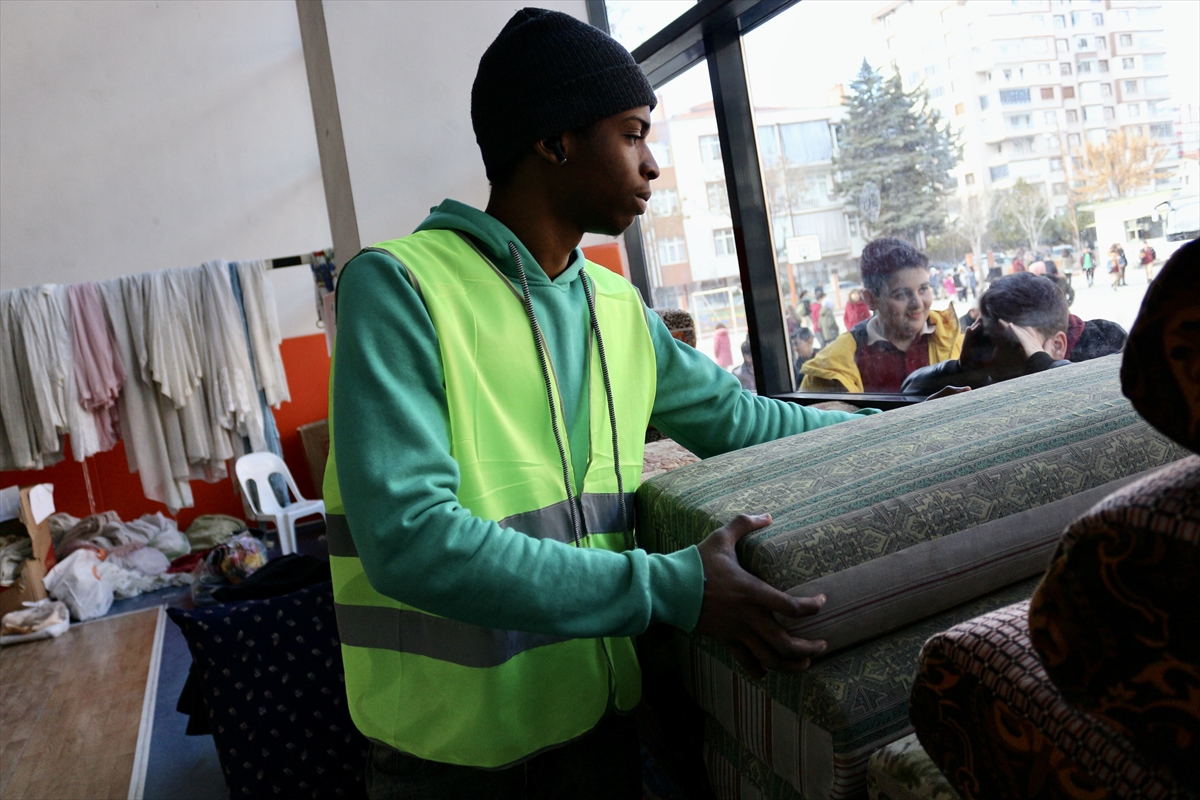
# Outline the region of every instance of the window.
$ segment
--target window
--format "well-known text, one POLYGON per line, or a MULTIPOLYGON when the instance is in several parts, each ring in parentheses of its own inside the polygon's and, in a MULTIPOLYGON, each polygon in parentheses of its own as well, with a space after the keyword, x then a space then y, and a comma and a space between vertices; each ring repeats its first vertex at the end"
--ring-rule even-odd
POLYGON ((1158 138, 1171 138, 1173 126, 1169 123, 1154 123, 1149 126, 1149 132, 1151 137, 1158 138))
POLYGON ((1001 105, 1025 104, 1030 102, 1030 91, 1027 87, 1022 89, 1012 89, 1000 90, 999 94, 1001 105))
POLYGON ((1075 88, 1071 86, 1063 86, 1062 89, 1062 99, 1073 99, 1075 96, 1075 88))
POLYGON ((1061 172, 1063 169, 1063 163, 1062 158, 1056 158, 1050 158, 1050 167, 1051 171, 1056 172, 1061 172))
POLYGON ((1084 122, 1096 122, 1104 120, 1103 107, 1101 106, 1095 105, 1083 106, 1084 118, 1084 122))
POLYGON ((1070 63, 1064 63, 1060 63, 1060 69, 1061 75, 1067 76, 1072 75, 1072 68, 1070 63))
POLYGON ((1134 69, 1134 58, 1130 57, 1123 57, 1122 60, 1122 69, 1127 70, 1134 69))
POLYGON ((1144 135, 1144 129, 1142 125, 1133 125, 1126 128, 1127 135, 1136 136, 1140 137, 1144 135))
POLYGON ((930 77, 938 73, 939 69, 937 65, 927 65, 924 69, 924 73, 926 77, 930 77))
POLYGON ((699 137, 699 143, 701 155, 701 160, 705 162, 720 162, 721 158, 719 137, 716 135, 705 135, 699 137))
POLYGON ((1083 25, 1086 19, 1085 12, 1075 11, 1070 13, 1071 27, 1079 27, 1083 25))
POLYGON ((779 126, 784 161, 791 164, 804 164, 831 160, 833 153, 828 120, 785 124, 779 126))
POLYGON ((935 99, 941 97, 945 94, 945 87, 939 86, 935 87, 929 91, 929 95, 930 99, 935 99))
POLYGON ((1138 46, 1144 50, 1159 50, 1164 49, 1164 44, 1160 33, 1140 33, 1138 39, 1138 46))
POLYGON ((1044 15, 1031 15, 1030 20, 1031 24, 1034 29, 1044 29, 1045 25, 1045 19, 1044 15))
POLYGON ((981 110, 986 111, 989 106, 989 98, 986 94, 979 97, 979 101, 981 110))
POLYGON ((679 213, 680 209, 677 190, 675 188, 655 189, 651 196, 650 206, 653 214, 660 216, 671 216, 679 213))
POLYGON ((1037 64, 1037 73, 1039 77, 1043 77, 1050 76, 1052 72, 1051 64, 1042 62, 1037 64))
POLYGON ((1165 71, 1165 55, 1161 54, 1149 54, 1143 56, 1143 68, 1147 71, 1165 71))
POLYGON ((729 208, 726 183, 723 179, 719 181, 706 182, 706 193, 709 210, 719 212, 728 212, 729 208))
POLYGON ((1154 77, 1144 79, 1144 89, 1146 94, 1165 94, 1169 93, 1168 80, 1166 77, 1154 77))
POLYGON ((677 237, 659 239, 657 243, 658 257, 661 265, 671 265, 685 263, 688 259, 684 237, 677 237))
POLYGON ((1092 13, 1093 26, 1098 27, 1102 27, 1104 23, 1103 19, 1103 15, 1099 13, 1092 13))
POLYGON ((736 255, 734 236, 732 228, 717 229, 713 232, 715 252, 717 256, 729 256, 736 255))
POLYGON ((1067 109, 1065 113, 1066 115, 1066 121, 1069 123, 1073 123, 1078 122, 1078 112, 1074 109, 1067 109))
POLYGON ((1029 50, 1033 53, 1048 53, 1049 49, 1048 40, 1043 38, 1038 38, 1029 40, 1029 50))
POLYGON ((1066 26, 1065 21, 1065 17, 1062 15, 1053 15, 1053 25, 1054 29, 1065 29, 1066 26))
POLYGON ((1113 107, 1105 106, 1103 112, 1103 118, 1106 120, 1111 120, 1115 119, 1115 108, 1113 107))
POLYGON ((1067 195, 1067 187, 1065 182, 1056 182, 1052 184, 1052 191, 1054 195, 1067 195))
POLYGON ((1090 46, 1090 41, 1088 37, 1078 37, 1075 42, 1076 50, 1079 51, 1087 51, 1092 49, 1090 46))
POLYGON ((952 72, 955 70, 957 63, 957 58, 954 56, 950 56, 947 60, 947 69, 952 72))
POLYGON ((1138 117, 1140 116, 1140 104, 1135 103, 1133 104, 1128 104, 1126 107, 1127 116, 1131 118, 1138 117))
POLYGON ((957 81, 952 80, 950 83, 950 92, 956 94, 958 90, 958 85, 959 85, 957 81))
POLYGON ((1011 82, 1013 75, 1012 69, 1004 69, 1002 72, 1005 82, 1011 82))
POLYGON ((1127 80, 1123 82, 1123 92, 1126 94, 1137 94, 1137 80, 1127 80))
POLYGON ((1089 60, 1082 60, 1077 63, 1077 71, 1079 75, 1090 74, 1092 71, 1093 62, 1089 60))
POLYGON ((1054 111, 1045 111, 1043 117, 1044 124, 1051 127, 1057 126, 1057 113, 1054 111))
POLYGON ((667 167, 671 166, 670 150, 669 142, 663 141, 655 140, 653 141, 648 141, 647 145, 659 167, 667 167))
POLYGON ((1109 63, 1107 59, 1102 59, 1097 62, 1100 73, 1109 73, 1109 63))
POLYGON ((919 72, 914 71, 909 74, 908 78, 908 82, 911 87, 915 86, 920 83, 921 77, 919 72))
POLYGON ((1018 114, 1005 117, 1006 128, 1016 130, 1032 128, 1032 115, 1028 114, 1018 114))
POLYGON ((1072 148, 1076 148, 1080 146, 1081 142, 1081 138, 1079 134, 1073 133, 1068 134, 1068 146, 1072 148))
POLYGON ((1009 167, 1007 164, 996 167, 992 167, 989 169, 991 180, 994 182, 1008 177, 1009 173, 1009 167))
POLYGON ((1131 22, 1129 10, 1117 10, 1117 19, 1118 23, 1127 24, 1131 22))
POLYGON ((1107 41, 1105 37, 1098 36, 1094 38, 1094 49, 1098 51, 1107 49, 1107 41))
POLYGON ((975 184, 975 177, 973 173, 967 173, 964 177, 964 183, 969 186, 975 184))
POLYGON ((1054 87, 1044 87, 1040 89, 1041 93, 1041 99, 1046 100, 1053 100, 1055 96, 1054 87))
POLYGON ((1132 34, 1120 34, 1118 38, 1119 45, 1123 47, 1132 47, 1132 34))
POLYGON ((957 37, 954 32, 950 32, 944 35, 944 45, 948 48, 954 47, 957 43, 957 37))
POLYGON ((1100 85, 1101 95, 1103 97, 1108 97, 1112 96, 1112 85, 1108 83, 1104 83, 1100 85))
POLYGON ((1065 54, 1069 52, 1069 45, 1068 40, 1064 38, 1065 39, 1057 39, 1056 42, 1057 52, 1060 54, 1065 54))
POLYGON ((1022 137, 1013 140, 1014 149, 1017 154, 1031 154, 1034 150, 1034 141, 1032 137, 1022 137))
POLYGON ((1127 236, 1127 242, 1133 242, 1145 239, 1163 237, 1162 223, 1149 216, 1133 220, 1124 220, 1124 226, 1127 236))
POLYGON ((955 115, 960 116, 965 113, 965 107, 963 103, 956 103, 954 107, 955 115))

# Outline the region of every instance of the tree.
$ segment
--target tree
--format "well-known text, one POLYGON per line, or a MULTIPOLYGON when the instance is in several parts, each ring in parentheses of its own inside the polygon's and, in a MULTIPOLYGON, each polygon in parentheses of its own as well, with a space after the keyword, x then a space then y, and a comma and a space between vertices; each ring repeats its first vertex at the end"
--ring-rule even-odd
POLYGON ((966 208, 956 222, 956 226, 960 231, 964 241, 973 253, 977 264, 983 256, 983 244, 996 217, 998 208, 997 196, 990 191, 985 189, 981 194, 969 196, 966 208))
POLYGON ((1100 143, 1085 142, 1082 149, 1077 149, 1074 156, 1082 162, 1077 171, 1086 184, 1079 190, 1081 194, 1093 200, 1113 199, 1130 196, 1154 181, 1154 167, 1166 156, 1166 150, 1152 147, 1145 136, 1127 136, 1124 131, 1111 132, 1107 139, 1100 143))
POLYGON ((1012 188, 1003 193, 999 206, 1000 213, 993 228, 995 238, 1006 246, 1026 246, 1031 250, 1036 251, 1040 244, 1045 230, 1052 216, 1042 187, 1029 184, 1021 177, 1012 188))
POLYGON ((942 201, 951 182, 949 172, 955 166, 961 149, 956 136, 942 120, 939 113, 928 105, 928 96, 922 87, 905 93, 898 73, 886 79, 864 59, 860 71, 851 85, 852 94, 845 97, 847 108, 837 159, 839 194, 853 205, 863 206, 863 197, 878 198, 878 218, 863 207, 873 233, 917 240, 921 234, 942 233, 947 223, 942 201))

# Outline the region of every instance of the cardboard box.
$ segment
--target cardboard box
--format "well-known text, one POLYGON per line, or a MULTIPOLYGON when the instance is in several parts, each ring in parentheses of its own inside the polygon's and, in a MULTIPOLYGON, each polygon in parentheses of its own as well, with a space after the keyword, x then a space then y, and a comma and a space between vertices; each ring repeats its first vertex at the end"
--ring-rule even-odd
POLYGON ((48 598, 43 579, 56 562, 48 521, 48 517, 54 512, 52 483, 21 488, 19 517, 30 536, 32 542, 33 558, 26 561, 17 580, 12 586, 0 588, 0 616, 21 608, 23 602, 48 598))

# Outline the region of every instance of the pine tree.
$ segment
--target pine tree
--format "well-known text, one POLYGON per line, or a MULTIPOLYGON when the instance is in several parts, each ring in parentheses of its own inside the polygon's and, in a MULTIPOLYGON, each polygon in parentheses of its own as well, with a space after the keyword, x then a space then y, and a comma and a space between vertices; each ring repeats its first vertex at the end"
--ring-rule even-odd
MULTIPOLYGON (((919 87, 911 92, 904 92, 899 74, 886 79, 864 59, 859 73, 851 85, 852 94, 846 97, 847 114, 843 123, 839 154, 835 162, 839 171, 838 191, 850 204, 863 207, 864 186, 871 184, 878 188, 879 206, 878 219, 868 222, 872 235, 898 236, 915 242, 923 235, 941 233, 947 224, 943 200, 950 186, 949 172, 957 162, 960 150, 956 135, 928 103, 927 93, 919 87)), ((868 185, 866 195, 874 193, 868 185)))

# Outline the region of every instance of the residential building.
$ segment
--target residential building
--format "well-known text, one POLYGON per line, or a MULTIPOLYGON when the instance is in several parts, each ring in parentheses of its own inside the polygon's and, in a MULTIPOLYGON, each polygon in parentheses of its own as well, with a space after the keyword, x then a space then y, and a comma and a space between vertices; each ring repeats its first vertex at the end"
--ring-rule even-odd
POLYGON ((1165 63, 1162 4, 1156 0, 1019 0, 988 2, 949 0, 901 0, 877 9, 872 18, 879 48, 873 64, 898 70, 906 89, 926 88, 932 105, 962 133, 963 155, 952 175, 957 179, 957 196, 950 209, 952 213, 965 206, 971 196, 1011 188, 1019 178, 1042 188, 1055 212, 1068 207, 1068 189, 1081 183, 1077 153, 1085 142, 1099 142, 1118 130, 1148 138, 1169 152, 1157 165, 1153 189, 1171 186, 1178 161, 1175 126, 1177 110, 1171 99, 1165 63))

